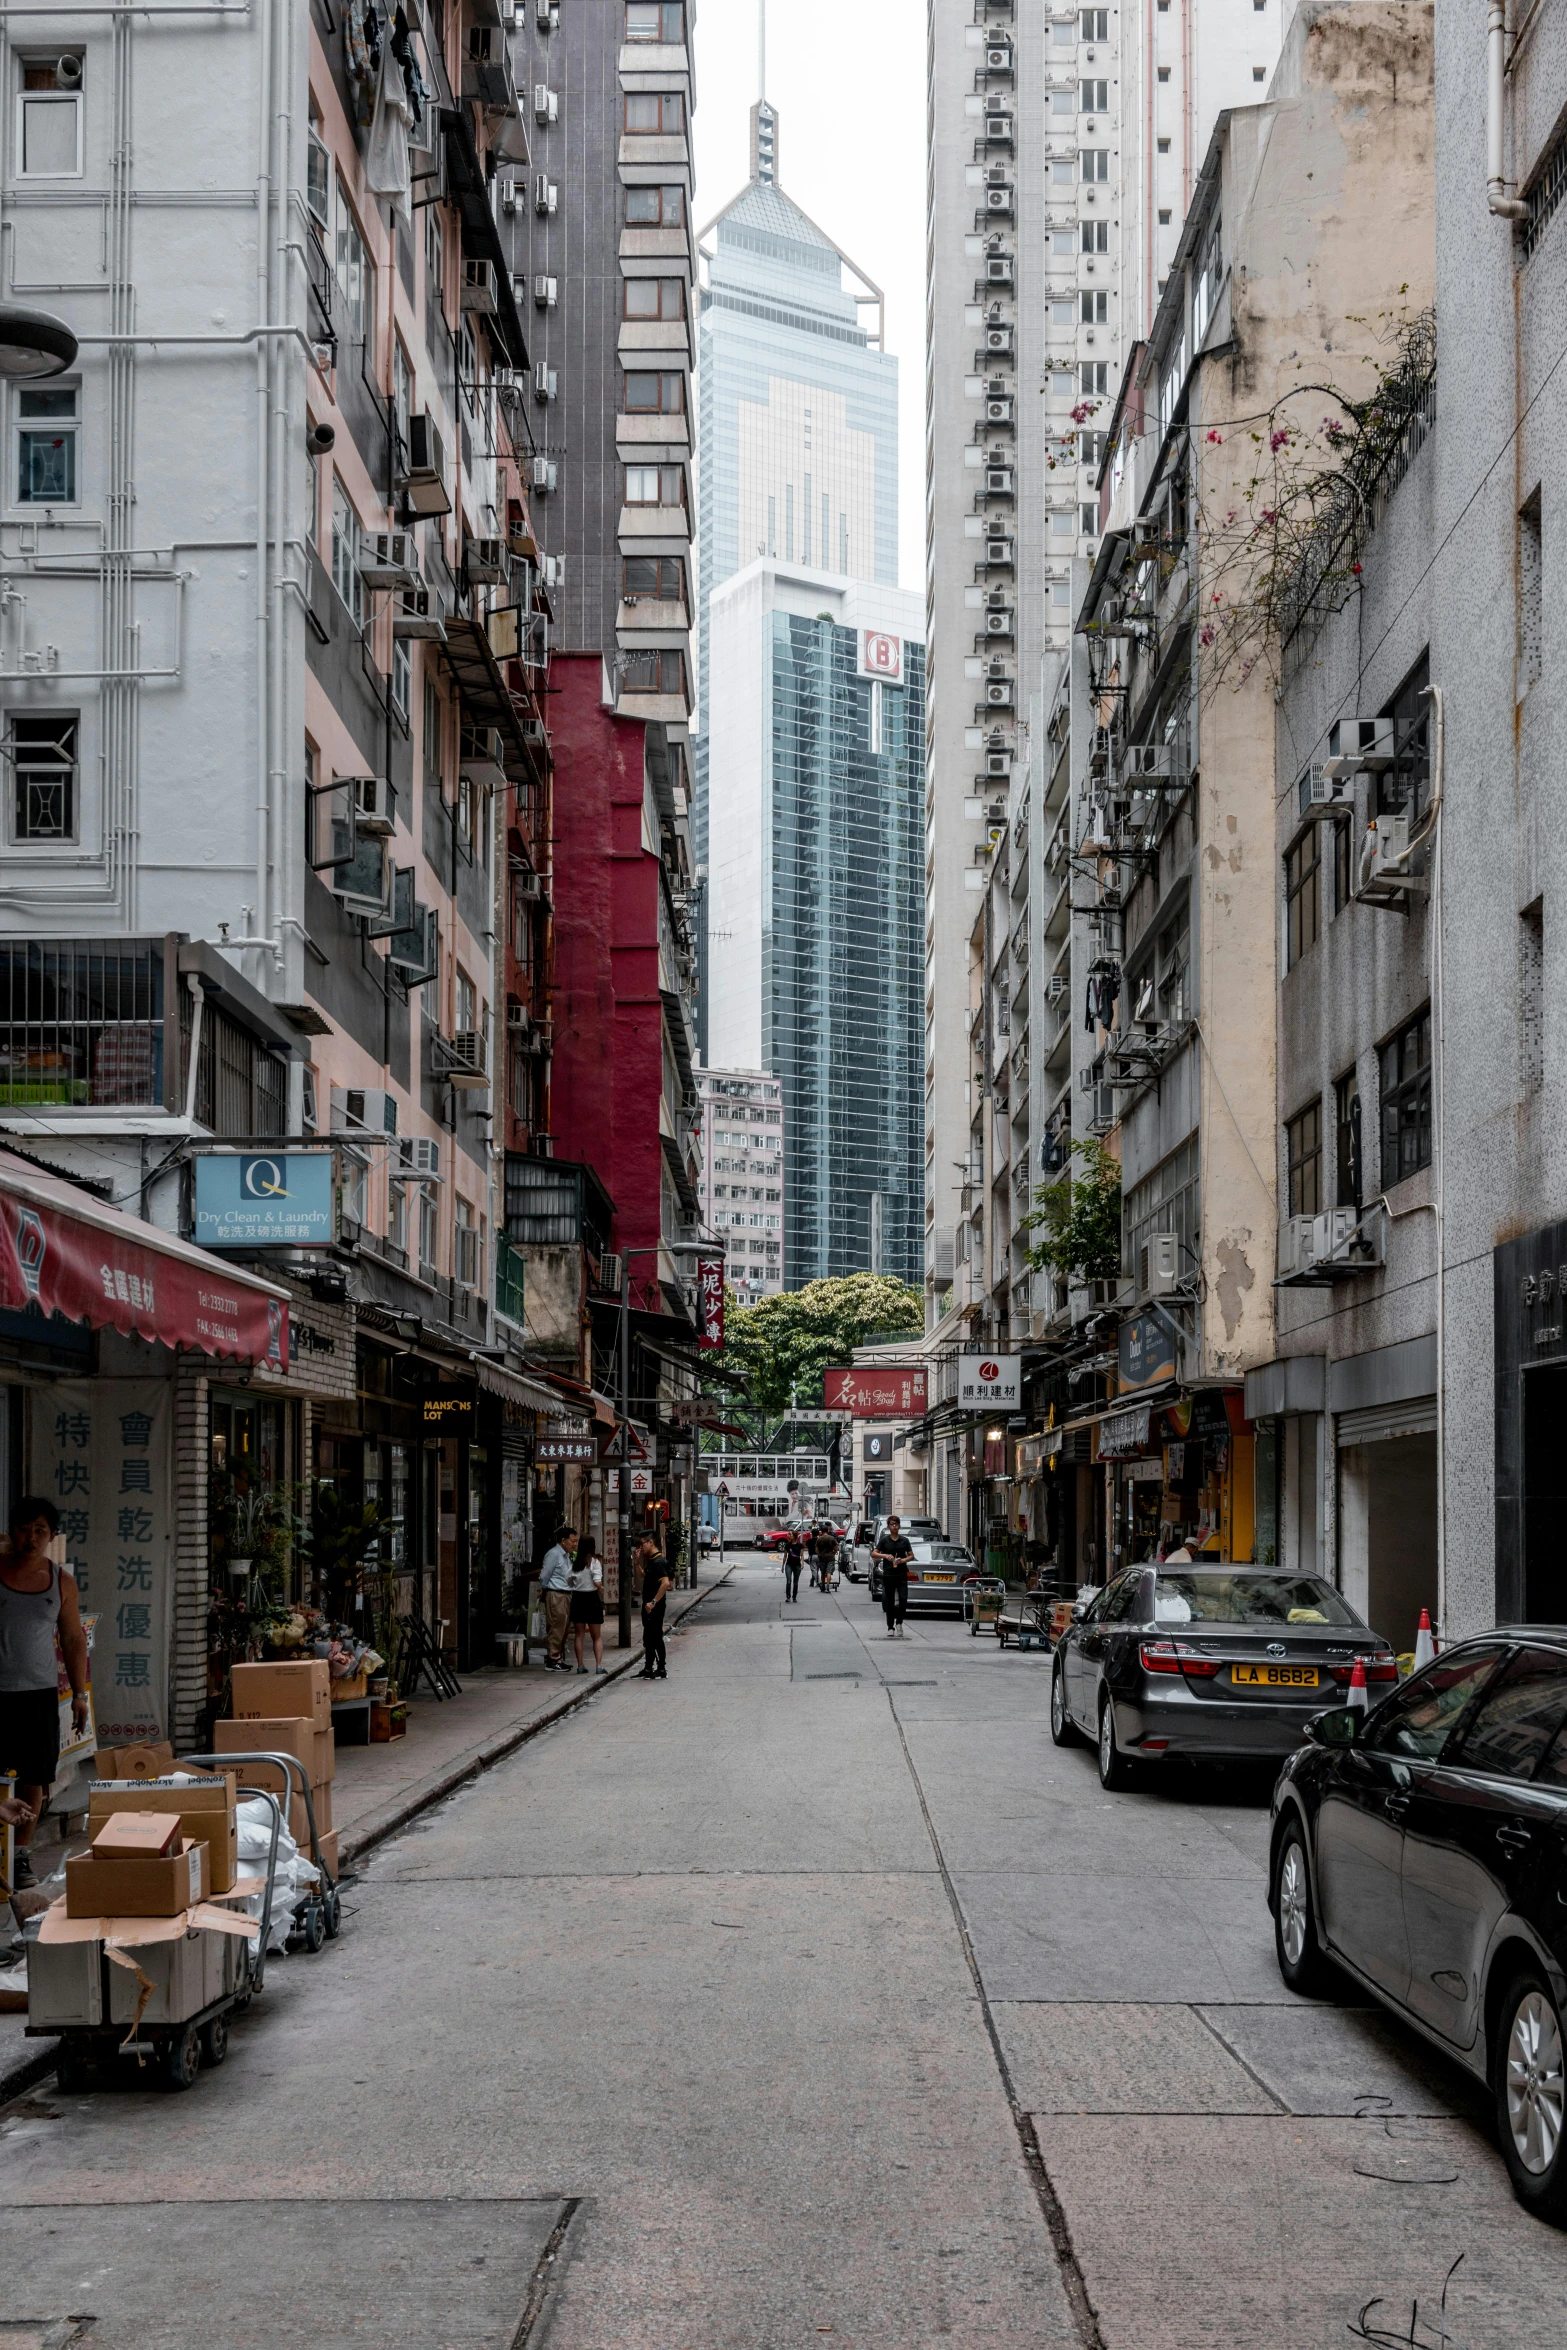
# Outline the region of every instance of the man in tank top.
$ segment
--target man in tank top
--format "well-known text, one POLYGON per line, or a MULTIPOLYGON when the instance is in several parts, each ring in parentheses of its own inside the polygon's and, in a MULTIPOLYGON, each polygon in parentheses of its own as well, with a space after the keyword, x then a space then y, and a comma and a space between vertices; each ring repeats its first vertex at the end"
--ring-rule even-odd
POLYGON ((28 1846, 59 1766, 59 1703, 56 1638, 71 1682, 73 1723, 79 1730, 87 1717, 88 1654, 74 1577, 49 1559, 50 1546, 59 1529, 58 1510, 46 1497, 24 1496, 10 1511, 8 1545, 0 1557, 0 1772, 15 1772, 17 1798, 27 1806, 28 1818, 16 1831, 16 1886, 23 1889, 34 1882, 28 1846))

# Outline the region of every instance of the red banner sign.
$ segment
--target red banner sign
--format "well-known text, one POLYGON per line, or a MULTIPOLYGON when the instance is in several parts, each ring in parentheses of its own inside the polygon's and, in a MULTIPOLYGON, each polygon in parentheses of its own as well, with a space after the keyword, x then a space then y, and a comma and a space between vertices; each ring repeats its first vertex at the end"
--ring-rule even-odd
POLYGON ((849 1413, 852 1417, 891 1418, 924 1416, 927 1408, 927 1375, 924 1368, 828 1369, 824 1374, 825 1409, 849 1413))
POLYGON ((153 1235, 150 1228, 84 1197, 79 1212, 67 1186, 28 1170, 13 1183, 8 1169, 0 1168, 0 1304, 13 1309, 33 1308, 173 1346, 183 1344, 213 1355, 288 1368, 288 1303, 264 1285, 235 1275, 227 1265, 186 1243, 153 1235))
POLYGON ((721 1256, 701 1257, 697 1263, 698 1289, 699 1351, 710 1351, 722 1348, 724 1341, 725 1294, 724 1289, 724 1260, 721 1256))

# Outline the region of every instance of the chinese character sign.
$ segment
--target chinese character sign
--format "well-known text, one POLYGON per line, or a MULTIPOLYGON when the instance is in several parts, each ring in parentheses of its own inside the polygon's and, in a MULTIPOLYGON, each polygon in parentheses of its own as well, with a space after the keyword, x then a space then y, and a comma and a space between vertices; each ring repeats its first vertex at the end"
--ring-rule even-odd
POLYGON ((698 1259, 699 1350, 709 1351, 721 1348, 724 1342, 724 1259, 719 1256, 698 1259))
POLYGON ((169 1386, 164 1380, 102 1379, 53 1383, 44 1409, 34 1409, 29 1482, 57 1502, 68 1565, 77 1582, 83 1608, 98 1619, 91 1661, 96 1731, 105 1745, 160 1739, 166 1735, 171 1591, 173 1564, 169 1386))
POLYGON ((1021 1399, 1020 1356, 961 1355, 958 1361, 958 1404, 960 1408, 979 1410, 1019 1408, 1021 1399))
POLYGON ((927 1374, 924 1368, 828 1369, 824 1374, 824 1400, 827 1411, 846 1412, 855 1417, 908 1418, 923 1416, 927 1408, 927 1374))

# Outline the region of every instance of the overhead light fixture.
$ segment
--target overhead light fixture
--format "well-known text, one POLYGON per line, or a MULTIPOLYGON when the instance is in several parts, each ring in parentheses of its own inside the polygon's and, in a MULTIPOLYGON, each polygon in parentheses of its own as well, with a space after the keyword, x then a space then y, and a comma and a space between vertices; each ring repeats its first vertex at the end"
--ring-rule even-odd
POLYGON ((52 314, 0 303, 0 376, 16 379, 34 379, 56 375, 73 365, 78 355, 77 339, 67 325, 52 314))

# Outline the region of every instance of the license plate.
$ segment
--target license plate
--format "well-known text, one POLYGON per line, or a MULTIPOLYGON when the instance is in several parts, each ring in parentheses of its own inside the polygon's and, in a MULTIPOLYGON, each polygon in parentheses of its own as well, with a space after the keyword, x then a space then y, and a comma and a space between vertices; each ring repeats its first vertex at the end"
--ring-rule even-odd
POLYGON ((1231 1682, 1236 1685, 1299 1688, 1317 1688, 1319 1681, 1318 1670, 1314 1667, 1272 1664, 1257 1665, 1237 1663, 1231 1667, 1231 1682))
POLYGON ((951 1574, 937 1574, 925 1574, 922 1578, 925 1583, 942 1584, 952 1584, 955 1580, 955 1576, 951 1574))

